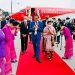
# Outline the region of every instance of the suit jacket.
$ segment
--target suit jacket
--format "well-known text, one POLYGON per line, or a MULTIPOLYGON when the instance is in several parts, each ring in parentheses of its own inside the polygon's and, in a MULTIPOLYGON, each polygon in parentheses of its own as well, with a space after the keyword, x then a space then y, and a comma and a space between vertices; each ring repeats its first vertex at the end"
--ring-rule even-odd
MULTIPOLYGON (((41 34, 43 30, 43 25, 41 21, 38 21, 38 28, 37 33, 37 37, 41 37, 41 34)), ((34 33, 35 31, 33 27, 34 27, 35 23, 33 20, 30 24, 29 29, 30 32, 32 32, 32 38, 36 37, 35 36, 34 33)))
POLYGON ((53 22, 53 26, 55 29, 56 31, 57 29, 57 23, 55 22, 53 22))
POLYGON ((29 29, 30 21, 27 21, 27 25, 26 27, 24 22, 25 21, 21 22, 20 29, 21 34, 27 34, 28 36, 29 32, 29 29))
POLYGON ((64 26, 68 27, 72 35, 72 24, 69 22, 64 24, 66 25, 64 26))
POLYGON ((42 21, 43 25, 43 30, 46 26, 46 20, 44 20, 42 21))
POLYGON ((64 24, 66 25, 65 26, 69 28, 70 30, 71 26, 71 23, 69 22, 64 24))
POLYGON ((6 21, 7 20, 3 20, 2 22, 1 20, 1 29, 7 24, 6 21))

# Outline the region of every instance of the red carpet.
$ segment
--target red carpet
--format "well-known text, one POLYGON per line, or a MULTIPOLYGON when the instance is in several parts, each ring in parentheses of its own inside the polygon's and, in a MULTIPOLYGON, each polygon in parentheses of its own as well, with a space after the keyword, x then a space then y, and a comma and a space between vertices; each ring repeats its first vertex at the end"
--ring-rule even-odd
POLYGON ((32 44, 29 44, 28 46, 27 53, 26 51, 25 55, 20 55, 19 61, 17 69, 16 75, 75 75, 74 73, 66 63, 62 61, 62 60, 55 52, 54 54, 54 58, 50 61, 44 58, 44 56, 42 52, 41 53, 41 57, 42 63, 39 63, 35 61, 36 60, 32 58, 33 53, 33 49, 32 44))

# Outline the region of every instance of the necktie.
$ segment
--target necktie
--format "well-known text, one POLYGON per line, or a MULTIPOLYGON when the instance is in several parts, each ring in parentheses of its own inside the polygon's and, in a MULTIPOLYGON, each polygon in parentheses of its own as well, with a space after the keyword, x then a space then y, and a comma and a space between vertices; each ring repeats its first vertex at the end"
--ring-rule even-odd
POLYGON ((38 25, 38 22, 36 20, 35 25, 38 25))
MULTIPOLYGON (((35 27, 35 30, 34 35, 37 35, 37 28, 35 27)), ((38 24, 37 20, 35 23, 35 26, 37 26, 38 24)))

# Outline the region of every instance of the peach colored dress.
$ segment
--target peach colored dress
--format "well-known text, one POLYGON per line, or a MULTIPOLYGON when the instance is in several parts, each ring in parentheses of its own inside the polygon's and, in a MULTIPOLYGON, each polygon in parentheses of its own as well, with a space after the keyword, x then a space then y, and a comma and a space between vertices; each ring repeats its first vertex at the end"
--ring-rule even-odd
POLYGON ((45 41, 45 49, 46 51, 53 51, 52 43, 51 43, 51 37, 54 37, 54 34, 56 34, 55 28, 53 26, 47 26, 44 28, 44 32, 43 35, 45 39, 44 41, 45 41), (51 31, 52 34, 48 34, 51 31), (53 34, 53 35, 52 35, 53 34))

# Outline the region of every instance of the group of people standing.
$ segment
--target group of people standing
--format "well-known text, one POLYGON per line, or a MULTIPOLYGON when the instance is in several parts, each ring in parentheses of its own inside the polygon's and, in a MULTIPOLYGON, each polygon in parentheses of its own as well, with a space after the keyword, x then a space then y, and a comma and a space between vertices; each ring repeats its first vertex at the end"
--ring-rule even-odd
MULTIPOLYGON (((41 63, 40 56, 40 48, 41 34, 43 37, 42 47, 43 45, 42 50, 44 52, 44 56, 48 58, 50 60, 52 60, 54 47, 55 42, 57 42, 58 45, 60 42, 60 36, 64 35, 65 37, 65 42, 66 40, 65 46, 65 50, 64 57, 61 58, 66 59, 67 59, 73 56, 73 43, 71 33, 72 33, 71 30, 72 32, 71 27, 72 26, 66 24, 70 24, 66 21, 66 23, 64 20, 58 19, 58 20, 57 22, 55 18, 52 18, 52 20, 49 20, 49 15, 46 15, 46 19, 44 20, 39 20, 39 16, 38 15, 34 15, 34 20, 27 20, 26 18, 28 17, 26 16, 25 15, 25 20, 21 23, 21 29, 20 27, 21 35, 21 45, 22 49, 21 47, 22 51, 22 55, 23 54, 26 52, 28 39, 28 34, 31 33, 32 33, 31 36, 32 34, 31 38, 34 50, 34 56, 33 54, 32 58, 36 58, 36 62, 37 60, 40 64, 41 63), (70 44, 68 43, 71 42, 70 44), (70 41, 67 41, 68 40, 70 41)), ((69 18, 66 18, 67 21, 69 18)))
MULTIPOLYGON (((38 14, 34 15, 34 20, 32 20, 31 16, 29 19, 28 16, 25 16, 23 21, 20 23, 17 21, 13 19, 8 20, 6 18, 5 22, 7 20, 9 22, 6 22, 6 23, 2 28, 1 26, 0 33, 0 75, 11 75, 12 71, 11 62, 16 62, 17 60, 17 58, 15 50, 14 42, 15 36, 16 36, 19 29, 20 29, 21 46, 21 54, 24 55, 27 49, 28 43, 28 35, 30 38, 31 43, 32 41, 34 52, 34 56, 33 54, 32 58, 36 58, 36 60, 38 63, 42 63, 40 59, 40 47, 41 37, 43 36, 42 46, 42 50, 44 53, 45 58, 49 58, 47 59, 52 60, 53 56, 54 46, 55 46, 55 42, 56 40, 59 45, 60 41, 60 35, 65 36, 65 50, 64 57, 61 58, 66 59, 68 59, 72 57, 73 55, 73 42, 71 34, 72 33, 71 30, 72 27, 68 25, 66 25, 68 24, 60 19, 58 19, 57 23, 55 18, 54 18, 51 20, 49 20, 49 15, 46 15, 46 19, 44 20, 39 20, 39 16, 37 15, 38 14), (56 38, 57 36, 57 40, 56 38)), ((0 27, 2 22, 2 20, 0 23, 0 27)))
MULTIPOLYGON (((74 33, 74 23, 73 22, 71 23, 70 18, 68 17, 66 18, 66 20, 62 20, 62 19, 58 18, 58 20, 56 20, 56 18, 53 18, 51 19, 52 22, 51 22, 51 26, 53 26, 54 27, 54 30, 55 32, 54 32, 54 38, 53 39, 54 41, 53 42, 56 42, 56 44, 60 44, 60 36, 62 38, 63 35, 65 36, 65 53, 64 53, 64 56, 62 57, 63 59, 68 59, 71 58, 73 56, 73 39, 72 39, 72 35, 74 33)), ((45 30, 45 27, 47 27, 49 29, 49 27, 47 27, 47 23, 49 19, 49 15, 46 15, 46 19, 42 21, 43 22, 43 26, 46 26, 44 27, 45 30)), ((45 44, 45 41, 44 42, 45 38, 43 38, 43 52, 45 52, 46 49, 45 48, 44 44, 45 44)), ((47 34, 47 38, 48 38, 48 35, 50 35, 50 34, 47 34)), ((52 42, 52 39, 50 40, 52 42)), ((50 29, 52 31, 52 30, 50 29)), ((48 41, 48 42, 50 42, 48 41)), ((48 46, 48 44, 47 45, 48 46)), ((73 36, 74 36, 74 35, 73 36)), ((61 40, 62 41, 62 40, 61 40)), ((62 42, 61 42, 62 43, 62 42)), ((52 43, 53 44, 53 43, 52 43)), ((50 46, 49 46, 50 47, 50 46)), ((54 50, 54 49, 53 49, 54 50)), ((50 58, 50 57, 49 57, 50 58)), ((50 60, 51 60, 51 59, 50 60)))
POLYGON ((28 40, 27 42, 28 38, 28 34, 31 33, 30 37, 33 45, 34 50, 34 54, 32 58, 35 58, 36 56, 36 60, 39 62, 41 62, 40 59, 40 55, 39 57, 40 53, 40 46, 41 34, 43 30, 43 25, 41 21, 39 21, 39 16, 37 15, 34 16, 34 21, 32 20, 28 20, 28 17, 26 16, 25 15, 24 20, 25 21, 21 22, 20 28, 21 36, 21 47, 22 53, 23 55, 26 51, 27 47, 27 44, 28 40), (31 37, 31 35, 32 35, 32 36, 31 37))

